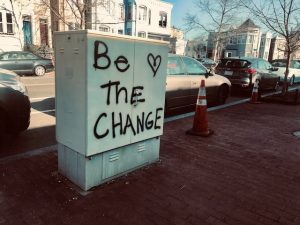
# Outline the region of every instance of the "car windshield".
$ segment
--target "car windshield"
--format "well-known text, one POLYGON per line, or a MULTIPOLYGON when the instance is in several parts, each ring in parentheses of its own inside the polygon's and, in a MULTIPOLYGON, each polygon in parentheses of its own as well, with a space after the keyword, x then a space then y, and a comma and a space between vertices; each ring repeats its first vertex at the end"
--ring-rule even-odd
POLYGON ((220 67, 235 68, 244 68, 248 67, 251 63, 249 61, 240 59, 222 59, 219 65, 220 67))

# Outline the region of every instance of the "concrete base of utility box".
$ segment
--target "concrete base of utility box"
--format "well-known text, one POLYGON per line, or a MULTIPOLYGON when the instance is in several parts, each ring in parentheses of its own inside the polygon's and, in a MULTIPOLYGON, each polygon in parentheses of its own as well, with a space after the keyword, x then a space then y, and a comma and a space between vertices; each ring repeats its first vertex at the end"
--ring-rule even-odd
POLYGON ((159 137, 146 140, 125 146, 108 151, 95 155, 87 157, 73 150, 62 144, 58 143, 58 171, 65 176, 82 189, 86 191, 93 187, 103 183, 141 167, 150 164, 159 160, 159 153, 160 139, 159 137))

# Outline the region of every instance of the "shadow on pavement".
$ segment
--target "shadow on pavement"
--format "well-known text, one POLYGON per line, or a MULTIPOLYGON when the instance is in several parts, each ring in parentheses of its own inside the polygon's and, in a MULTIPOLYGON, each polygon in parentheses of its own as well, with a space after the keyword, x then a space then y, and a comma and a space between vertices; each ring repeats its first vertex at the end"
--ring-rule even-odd
POLYGON ((31 102, 31 108, 37 111, 42 112, 44 113, 55 117, 55 114, 53 114, 53 110, 55 110, 55 98, 53 97, 52 97, 39 101, 31 102))
POLYGON ((3 157, 12 155, 27 152, 36 149, 56 144, 55 133, 55 125, 51 125, 53 126, 47 126, 39 128, 30 129, 25 131, 16 136, 6 134, 4 142, 0 149, 0 158, 3 157))

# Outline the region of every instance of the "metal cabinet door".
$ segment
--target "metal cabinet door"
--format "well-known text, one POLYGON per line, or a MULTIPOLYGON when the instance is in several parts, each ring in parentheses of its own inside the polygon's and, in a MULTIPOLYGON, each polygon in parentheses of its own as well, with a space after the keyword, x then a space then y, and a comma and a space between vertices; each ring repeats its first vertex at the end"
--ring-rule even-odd
POLYGON ((91 155, 130 144, 133 133, 128 121, 132 118, 132 107, 131 98, 134 81, 135 54, 140 54, 135 52, 134 44, 134 39, 128 38, 107 37, 103 35, 89 35, 87 42, 88 53, 87 84, 87 135, 88 151, 87 155, 91 155))
POLYGON ((164 43, 159 43, 147 42, 140 40, 135 40, 135 51, 134 60, 135 64, 134 69, 134 76, 133 85, 136 89, 132 91, 133 95, 132 113, 132 119, 135 133, 132 133, 131 138, 132 143, 139 141, 144 140, 162 135, 163 127, 164 111, 166 80, 166 68, 168 57, 168 46, 164 43))

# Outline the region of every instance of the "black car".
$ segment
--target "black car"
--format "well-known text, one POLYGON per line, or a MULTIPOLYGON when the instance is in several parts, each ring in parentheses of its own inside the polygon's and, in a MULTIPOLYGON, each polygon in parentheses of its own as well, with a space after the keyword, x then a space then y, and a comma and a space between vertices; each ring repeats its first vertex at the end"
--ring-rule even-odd
POLYGON ((0 69, 0 145, 5 133, 16 134, 27 129, 29 125, 30 121, 30 112, 31 108, 29 99, 27 95, 27 91, 25 85, 18 80, 19 79, 18 75, 13 72, 4 69, 0 69))
POLYGON ((47 72, 53 71, 54 67, 51 59, 46 59, 36 55, 30 52, 22 51, 10 51, 12 52, 8 52, 0 53, 0 68, 11 70, 18 74, 34 74, 37 76, 42 76, 47 72))
POLYGON ((280 78, 276 72, 278 68, 273 67, 269 62, 261 58, 239 57, 241 58, 226 58, 222 59, 215 69, 215 73, 227 77, 230 81, 233 87, 237 87, 245 89, 251 89, 257 79, 259 83, 259 90, 271 90, 277 88, 280 80, 280 78))

